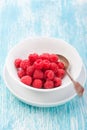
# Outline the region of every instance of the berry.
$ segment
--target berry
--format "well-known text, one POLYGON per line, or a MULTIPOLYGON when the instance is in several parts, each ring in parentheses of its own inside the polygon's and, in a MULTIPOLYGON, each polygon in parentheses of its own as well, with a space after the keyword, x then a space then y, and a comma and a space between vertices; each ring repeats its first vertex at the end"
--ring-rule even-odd
POLYGON ((22 69, 26 69, 30 64, 29 60, 27 59, 23 60, 22 60, 20 64, 20 66, 22 69))
POLYGON ((55 62, 51 62, 53 63, 50 63, 50 69, 54 71, 55 74, 58 70, 58 66, 55 62))
POLYGON ((40 57, 43 61, 45 59, 49 60, 49 58, 50 54, 48 53, 44 53, 40 55, 40 57))
POLYGON ((33 87, 36 88, 42 88, 42 84, 43 86, 42 81, 43 80, 38 79, 34 79, 34 80, 32 84, 33 87))
POLYGON ((54 80, 54 86, 56 87, 60 86, 62 82, 61 78, 55 77, 54 80))
POLYGON ((33 66, 28 66, 26 70, 26 74, 32 76, 34 71, 34 66, 32 65, 33 66))
POLYGON ((65 70, 63 69, 58 69, 58 72, 56 74, 58 77, 63 78, 65 74, 65 70))
POLYGON ((55 54, 50 54, 50 61, 53 62, 57 62, 58 60, 58 56, 55 54))
POLYGON ((43 67, 43 60, 41 59, 37 59, 34 63, 35 70, 36 69, 42 69, 43 67))
POLYGON ((47 79, 52 80, 54 77, 54 72, 51 70, 46 70, 45 73, 46 78, 49 78, 47 79))
POLYGON ((44 88, 46 89, 50 89, 54 87, 54 82, 50 80, 47 80, 44 84, 44 88))
POLYGON ((32 87, 39 88, 43 88, 48 89, 60 86, 62 83, 62 78, 64 77, 65 73, 65 67, 63 63, 59 60, 57 55, 55 54, 43 53, 40 55, 37 54, 37 53, 33 53, 28 56, 28 59, 25 59, 23 60, 19 58, 17 59, 15 59, 14 64, 17 70, 17 74, 20 79, 20 81, 27 85, 31 85, 32 87))
POLYGON ((44 61, 43 59, 43 69, 49 69, 50 65, 50 61, 45 59, 44 61))
POLYGON ((60 62, 58 62, 58 65, 59 69, 64 69, 65 68, 64 63, 60 62))
POLYGON ((25 71, 22 69, 21 69, 17 71, 18 77, 20 78, 24 76, 25 76, 25 71))
POLYGON ((32 81, 32 77, 30 76, 24 76, 21 78, 21 82, 27 85, 31 85, 32 81))
POLYGON ((36 69, 33 74, 33 78, 40 79, 44 78, 43 77, 43 72, 40 70, 36 69))
POLYGON ((20 66, 20 64, 22 60, 20 58, 16 58, 18 59, 15 59, 14 64, 16 68, 19 68, 20 66))
POLYGON ((30 54, 28 57, 28 58, 31 63, 35 62, 38 58, 39 57, 37 53, 32 53, 34 54, 30 54))

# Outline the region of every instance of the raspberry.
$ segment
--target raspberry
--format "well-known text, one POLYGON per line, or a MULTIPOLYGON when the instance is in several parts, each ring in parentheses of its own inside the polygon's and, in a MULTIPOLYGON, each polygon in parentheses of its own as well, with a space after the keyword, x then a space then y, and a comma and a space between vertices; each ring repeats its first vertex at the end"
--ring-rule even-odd
POLYGON ((58 70, 58 65, 56 63, 52 62, 51 64, 50 62, 50 69, 54 71, 55 74, 58 70))
POLYGON ((42 69, 43 67, 43 60, 41 59, 37 59, 34 63, 35 70, 36 69, 42 69))
POLYGON ((21 78, 21 82, 27 85, 31 85, 32 81, 32 77, 30 76, 24 76, 21 78))
POLYGON ((33 83, 32 84, 33 87, 36 88, 42 88, 43 82, 42 84, 42 80, 38 79, 34 79, 33 83))
POLYGON ((20 78, 24 76, 25 76, 25 71, 22 69, 21 69, 17 71, 18 77, 20 78))
POLYGON ((50 89, 54 87, 54 82, 50 80, 47 80, 44 84, 44 88, 46 89, 50 89))
POLYGON ((39 88, 43 88, 48 89, 60 86, 62 83, 62 78, 64 77, 65 73, 65 68, 63 63, 59 60, 57 55, 55 54, 44 53, 40 55, 36 54, 38 53, 33 53, 28 56, 28 59, 25 59, 23 60, 19 58, 17 59, 15 59, 14 64, 17 70, 17 74, 20 79, 20 81, 27 85, 31 85, 32 87, 39 88))
POLYGON ((50 61, 45 59, 44 61, 43 59, 43 68, 45 69, 49 69, 50 65, 50 61))
POLYGON ((65 74, 65 70, 63 69, 58 69, 58 73, 57 71, 56 76, 61 77, 59 78, 63 78, 65 74))
POLYGON ((58 60, 58 56, 55 54, 50 54, 50 61, 53 62, 57 62, 58 60))
POLYGON ((64 68, 64 63, 60 62, 58 62, 58 65, 59 69, 64 69, 65 67, 64 68))
POLYGON ((34 71, 34 66, 33 65, 28 67, 27 66, 26 73, 26 74, 32 76, 34 71))
POLYGON ((21 64, 20 62, 20 66, 22 69, 26 69, 30 64, 28 59, 24 59, 26 60, 22 60, 21 64))
POLYGON ((14 64, 16 68, 19 68, 20 66, 20 64, 22 60, 20 58, 16 58, 18 59, 15 59, 14 64))
POLYGON ((34 54, 30 54, 28 57, 28 58, 31 63, 35 62, 38 58, 39 57, 37 53, 32 53, 34 54))
POLYGON ((54 77, 54 72, 51 70, 46 70, 45 72, 45 76, 50 80, 52 80, 54 77))
POLYGON ((36 69, 33 74, 33 78, 40 79, 44 78, 43 77, 43 72, 40 70, 36 69))
POLYGON ((62 82, 61 78, 55 77, 54 80, 54 86, 56 87, 60 86, 62 82))
POLYGON ((50 54, 48 53, 44 53, 40 55, 40 57, 43 61, 45 59, 49 60, 49 58, 50 54))

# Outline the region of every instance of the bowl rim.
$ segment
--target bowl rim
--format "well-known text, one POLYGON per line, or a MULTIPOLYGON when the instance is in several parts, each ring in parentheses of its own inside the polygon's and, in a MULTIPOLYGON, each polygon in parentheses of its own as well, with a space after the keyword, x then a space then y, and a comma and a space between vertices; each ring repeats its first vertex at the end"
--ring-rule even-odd
POLYGON ((8 57, 15 48, 21 44, 27 41, 27 40, 34 39, 43 39, 41 38, 45 39, 44 38, 56 40, 60 40, 66 44, 72 47, 73 47, 73 48, 77 53, 77 54, 79 57, 81 61, 81 67, 79 72, 76 78, 76 80, 79 76, 81 72, 82 68, 82 61, 81 57, 80 57, 78 52, 77 52, 76 48, 75 48, 70 44, 64 40, 60 38, 50 37, 42 36, 38 36, 36 37, 29 37, 25 39, 24 39, 16 44, 16 46, 15 44, 13 48, 12 46, 12 48, 9 52, 6 59, 5 66, 6 66, 9 73, 9 74, 16 83, 21 86, 25 88, 30 89, 36 91, 44 92, 55 91, 56 90, 65 88, 72 84, 71 79, 67 84, 63 85, 63 83, 60 87, 56 87, 51 89, 40 89, 29 86, 21 82, 19 81, 21 80, 16 79, 10 72, 8 68, 8 64, 7 66, 8 61, 8 57))

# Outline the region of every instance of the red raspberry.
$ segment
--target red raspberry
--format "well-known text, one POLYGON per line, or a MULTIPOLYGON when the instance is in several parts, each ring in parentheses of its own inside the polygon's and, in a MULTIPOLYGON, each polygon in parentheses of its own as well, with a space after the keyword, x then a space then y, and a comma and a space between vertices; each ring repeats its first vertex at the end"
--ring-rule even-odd
POLYGON ((36 88, 42 88, 43 82, 42 84, 42 80, 38 79, 34 79, 33 83, 32 84, 33 87, 36 88))
POLYGON ((34 63, 35 70, 36 69, 42 69, 43 67, 43 60, 41 59, 37 59, 34 63))
POLYGON ((60 86, 62 82, 61 78, 55 77, 54 80, 54 86, 56 87, 60 86))
POLYGON ((22 69, 21 69, 17 71, 17 73, 19 77, 20 78, 24 76, 25 76, 25 71, 22 69))
POLYGON ((44 84, 44 88, 46 89, 50 89, 54 87, 54 82, 50 80, 47 80, 44 84))
POLYGON ((41 87, 48 89, 56 87, 61 85, 62 83, 62 78, 64 77, 65 73, 65 69, 64 64, 60 61, 58 60, 58 56, 55 54, 44 53, 40 55, 36 54, 38 53, 33 53, 28 56, 28 59, 26 59, 22 60, 18 58, 19 59, 15 59, 14 64, 17 69, 17 73, 19 78, 20 78, 21 82, 22 82, 27 85, 31 85, 36 88, 43 88, 41 87))
POLYGON ((44 53, 40 55, 40 57, 43 61, 45 59, 49 60, 49 58, 50 54, 48 53, 44 53))
POLYGON ((32 77, 30 76, 24 76, 21 78, 21 82, 22 82, 27 85, 31 85, 32 81, 32 77))
POLYGON ((36 69, 33 74, 33 78, 40 79, 44 78, 43 77, 43 72, 40 70, 36 69))
POLYGON ((39 57, 37 53, 32 53, 34 54, 31 54, 28 56, 29 60, 31 63, 35 62, 38 58, 39 57))
POLYGON ((19 68, 20 66, 20 64, 22 60, 19 58, 17 59, 15 59, 14 64, 16 68, 19 68))
POLYGON ((65 74, 65 70, 63 69, 58 69, 58 72, 56 74, 57 77, 63 78, 65 74))
POLYGON ((50 69, 54 71, 55 74, 58 70, 58 65, 56 63, 52 62, 51 64, 50 62, 50 69))
POLYGON ((58 62, 58 66, 60 69, 64 69, 65 68, 64 63, 60 62, 58 62))
POLYGON ((53 62, 57 62, 58 60, 58 56, 55 54, 50 54, 50 61, 53 62))
POLYGON ((49 78, 47 79, 52 80, 54 77, 54 72, 51 70, 46 70, 45 73, 46 78, 49 78))
POLYGON ((34 71, 34 66, 33 65, 28 67, 27 66, 26 73, 26 74, 32 76, 34 71))
POLYGON ((26 69, 30 64, 29 60, 27 59, 23 60, 22 61, 20 64, 20 66, 22 69, 26 69))
POLYGON ((44 61, 43 59, 43 68, 45 69, 49 69, 50 65, 50 61, 45 59, 44 61))

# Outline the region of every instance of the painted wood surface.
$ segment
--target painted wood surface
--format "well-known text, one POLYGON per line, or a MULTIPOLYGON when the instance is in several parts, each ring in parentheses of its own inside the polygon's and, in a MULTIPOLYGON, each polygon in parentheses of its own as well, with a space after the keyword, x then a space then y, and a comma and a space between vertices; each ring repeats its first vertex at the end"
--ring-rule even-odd
POLYGON ((85 92, 82 98, 76 97, 74 99, 67 103, 63 105, 55 107, 49 108, 40 108, 27 105, 18 100, 15 96, 13 96, 7 88, 3 80, 3 68, 6 58, 7 55, 11 48, 23 39, 28 37, 29 36, 50 36, 58 38, 61 38, 69 43, 76 48, 80 55, 81 56, 87 70, 87 1, 85 0, 0 0, 0 130, 87 130, 87 84, 86 82, 85 88, 85 92))

